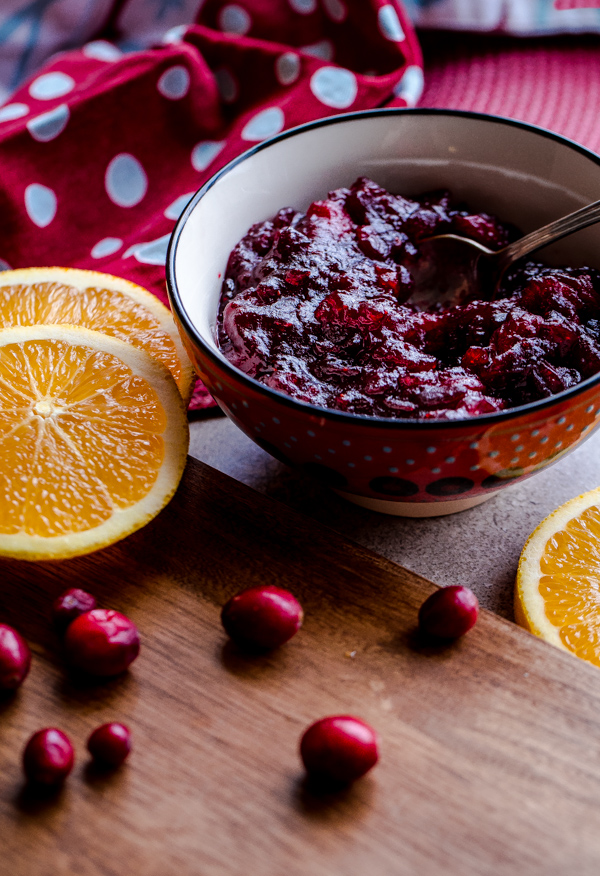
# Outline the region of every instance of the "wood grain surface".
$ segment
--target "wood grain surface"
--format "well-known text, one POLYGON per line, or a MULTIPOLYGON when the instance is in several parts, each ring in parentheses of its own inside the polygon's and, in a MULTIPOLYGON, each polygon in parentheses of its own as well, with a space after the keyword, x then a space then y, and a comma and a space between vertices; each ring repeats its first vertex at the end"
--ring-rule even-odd
MULTIPOLYGON (((1 563, 0 619, 22 630, 34 650, 33 669, 20 691, 0 702, 0 873, 14 876, 344 876, 597 875, 600 871, 600 671, 485 612, 465 639, 443 648, 421 641, 414 628, 419 605, 435 586, 191 459, 177 496, 152 524, 115 547, 84 558, 52 564, 1 563), (91 683, 66 671, 50 620, 51 601, 67 586, 88 588, 104 607, 114 607, 130 615, 140 627, 142 652, 127 674, 113 680, 91 683), (335 713, 352 713, 372 724, 381 735, 381 761, 369 775, 345 791, 322 793, 305 782, 297 750, 301 731, 316 718, 335 713), (284 647, 266 656, 247 656, 227 642, 219 622, 220 606, 240 588, 265 582, 290 588, 302 601, 306 614, 304 629, 284 647), (60 793, 39 795, 23 784, 19 758, 27 738, 42 726, 58 726, 70 735, 78 751, 76 767, 60 793), (84 744, 93 727, 108 720, 123 720, 132 728, 134 748, 126 765, 110 774, 93 770, 84 744)), ((465 556, 465 564, 477 564, 477 556, 465 556)))

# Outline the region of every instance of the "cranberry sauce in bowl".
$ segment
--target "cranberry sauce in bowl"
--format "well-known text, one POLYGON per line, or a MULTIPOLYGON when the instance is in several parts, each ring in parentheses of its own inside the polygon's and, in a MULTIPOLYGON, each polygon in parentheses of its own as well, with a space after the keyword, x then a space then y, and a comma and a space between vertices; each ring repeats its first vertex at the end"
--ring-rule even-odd
MULTIPOLYGON (((453 203, 450 193, 437 191, 409 198, 390 192, 363 176, 348 188, 339 188, 301 212, 287 206, 269 220, 254 224, 230 254, 221 294, 217 335, 222 351, 233 365, 271 388, 317 406, 360 415, 419 420, 457 420, 505 410, 554 395, 600 371, 600 273, 594 268, 547 267, 534 262, 520 263, 506 276, 496 300, 470 300, 468 295, 450 307, 437 302, 422 310, 412 300, 416 276, 423 268, 419 242, 435 234, 452 233, 468 237, 496 250, 520 234, 490 214, 469 211, 468 205, 453 203)), ((448 272, 459 270, 459 265, 448 262, 448 272)))
POLYGON ((551 265, 592 266, 560 268, 518 263, 496 300, 425 303, 411 282, 421 283, 423 239, 434 232, 451 230, 497 248, 518 234, 529 232, 600 197, 600 157, 559 136, 516 121, 454 111, 389 109, 334 116, 283 133, 253 147, 216 173, 194 196, 175 227, 167 260, 167 285, 173 312, 195 369, 226 415, 262 449, 362 506, 387 513, 420 517, 462 511, 546 469, 586 440, 600 425, 600 358, 598 354, 598 274, 600 267, 600 224, 553 244, 538 257, 551 265))

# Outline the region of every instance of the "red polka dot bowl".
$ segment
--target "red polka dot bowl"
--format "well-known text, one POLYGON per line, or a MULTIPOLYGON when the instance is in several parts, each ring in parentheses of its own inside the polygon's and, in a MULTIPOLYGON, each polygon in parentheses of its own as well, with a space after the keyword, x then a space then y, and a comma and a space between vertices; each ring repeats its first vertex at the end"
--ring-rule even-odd
MULTIPOLYGON (((600 197, 600 157, 557 135, 516 121, 465 112, 393 109, 337 116, 288 131, 251 149, 219 171, 191 200, 173 232, 167 262, 167 283, 172 308, 184 342, 197 371, 227 416, 260 446, 288 465, 300 468, 354 502, 385 513, 419 517, 446 514, 467 509, 556 462, 590 435, 600 423, 600 374, 555 396, 509 410, 458 421, 418 421, 380 419, 320 408, 275 391, 236 369, 219 351, 215 328, 222 278, 230 251, 252 224, 267 219, 285 205, 303 209, 312 201, 364 174, 392 191, 408 195, 443 187, 475 209, 493 213, 527 232, 600 197)), ((552 264, 600 266, 600 224, 575 234, 542 252, 541 259, 552 264)))

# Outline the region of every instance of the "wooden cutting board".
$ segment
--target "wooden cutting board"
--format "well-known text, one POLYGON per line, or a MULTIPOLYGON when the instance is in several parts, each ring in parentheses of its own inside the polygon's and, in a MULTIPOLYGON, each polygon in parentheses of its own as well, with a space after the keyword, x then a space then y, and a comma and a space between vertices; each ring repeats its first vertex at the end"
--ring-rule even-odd
POLYGON ((596 876, 600 871, 600 672, 485 611, 466 638, 448 647, 425 647, 414 630, 418 607, 434 585, 191 459, 173 503, 150 525, 115 547, 92 556, 55 564, 1 563, 0 619, 18 627, 32 643, 35 658, 30 676, 16 695, 0 702, 0 872, 17 876, 380 876, 571 874, 596 876), (52 598, 75 584, 95 593, 101 606, 119 608, 138 622, 143 642, 140 657, 125 676, 90 686, 66 672, 49 618, 52 598), (303 729, 316 718, 335 713, 352 713, 371 723, 381 734, 381 764, 347 791, 321 796, 305 783, 296 747, 303 729), (237 590, 263 582, 289 587, 301 600, 307 613, 304 628, 290 643, 268 656, 247 657, 227 642, 219 623, 220 606, 237 590), (39 796, 23 786, 20 753, 30 734, 44 726, 59 726, 72 737, 78 754, 77 765, 60 794, 39 796), (130 724, 135 746, 127 764, 109 775, 91 770, 84 746, 90 730, 109 719, 130 724))

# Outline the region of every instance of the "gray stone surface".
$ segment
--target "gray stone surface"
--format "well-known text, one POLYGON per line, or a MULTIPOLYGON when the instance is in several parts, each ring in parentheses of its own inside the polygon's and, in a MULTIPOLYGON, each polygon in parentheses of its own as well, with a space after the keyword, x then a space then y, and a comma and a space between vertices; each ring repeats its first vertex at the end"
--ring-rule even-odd
POLYGON ((463 584, 473 588, 483 606, 512 620, 512 589, 519 555, 527 536, 548 513, 567 500, 600 484, 600 431, 566 458, 520 485, 516 485, 472 510, 449 516, 419 520, 386 516, 360 508, 306 479, 269 456, 226 419, 221 416, 191 423, 191 455, 248 485, 333 528, 347 537, 441 585, 463 584))

